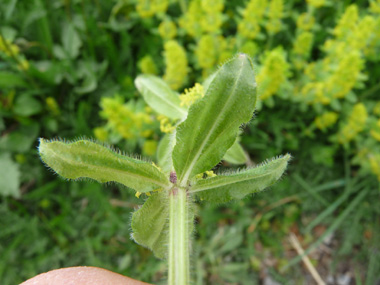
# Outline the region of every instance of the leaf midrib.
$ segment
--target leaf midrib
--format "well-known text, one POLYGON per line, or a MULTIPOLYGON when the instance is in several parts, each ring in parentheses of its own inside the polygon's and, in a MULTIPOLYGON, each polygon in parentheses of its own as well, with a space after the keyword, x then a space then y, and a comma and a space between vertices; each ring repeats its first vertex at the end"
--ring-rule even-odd
MULTIPOLYGON (((141 175, 128 172, 124 170, 120 170, 116 168, 112 168, 107 166, 95 166, 91 164, 84 162, 79 163, 74 160, 70 160, 66 158, 56 155, 54 151, 53 150, 54 155, 60 157, 61 160, 65 161, 68 165, 85 166, 96 167, 108 169, 108 171, 111 171, 119 173, 123 175, 138 178, 143 178, 143 180, 153 183, 160 186, 165 187, 169 185, 167 184, 163 184, 163 183, 153 179, 141 175)), ((85 177, 89 178, 97 180, 93 178, 87 176, 81 176, 85 177)), ((107 180, 110 181, 117 181, 115 180, 107 180)), ((81 177, 79 175, 78 178, 81 177)), ((127 186, 131 188, 133 187, 127 186)))
POLYGON ((233 91, 229 94, 231 94, 229 97, 225 102, 221 111, 214 122, 210 130, 206 136, 206 137, 202 143, 196 154, 193 158, 187 170, 183 176, 182 175, 183 179, 180 179, 181 181, 182 186, 185 186, 194 166, 202 152, 207 142, 212 134, 214 130, 219 124, 220 119, 222 118, 225 110, 229 104, 230 100, 234 97, 236 91, 237 83, 240 79, 244 64, 243 60, 241 66, 239 73, 235 82, 234 81, 233 91))
POLYGON ((261 174, 254 177, 247 177, 240 179, 238 174, 235 175, 237 176, 220 176, 218 177, 224 178, 228 178, 232 177, 236 179, 231 179, 230 181, 224 182, 216 183, 216 185, 210 185, 206 187, 204 186, 197 189, 196 186, 195 184, 193 187, 196 188, 195 190, 190 189, 189 193, 194 193, 207 190, 213 188, 219 188, 224 186, 228 186, 228 185, 237 183, 244 182, 248 180, 252 180, 258 178, 265 177, 263 176, 268 176, 274 173, 277 169, 273 169, 266 173, 261 174))

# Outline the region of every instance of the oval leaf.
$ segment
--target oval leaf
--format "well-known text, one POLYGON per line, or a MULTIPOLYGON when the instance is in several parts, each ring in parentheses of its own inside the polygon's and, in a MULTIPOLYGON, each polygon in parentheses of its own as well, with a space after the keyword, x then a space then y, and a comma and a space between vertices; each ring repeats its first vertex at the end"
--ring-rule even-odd
POLYGON ((228 175, 220 175, 206 179, 198 180, 191 188, 190 193, 194 193, 202 200, 207 200, 207 201, 220 203, 227 202, 234 199, 242 199, 244 196, 261 191, 275 183, 282 175, 286 168, 290 157, 289 153, 284 156, 270 161, 260 166, 228 175))
POLYGON ((137 243, 152 250, 155 256, 162 259, 166 258, 168 241, 169 222, 168 191, 162 191, 154 194, 146 200, 144 204, 140 209, 133 213, 131 225, 132 227, 132 237, 135 241, 137 243))
POLYGON ((67 179, 90 178, 102 183, 112 181, 117 182, 141 192, 148 192, 159 188, 168 186, 169 182, 165 175, 149 162, 142 161, 119 154, 99 144, 86 140, 79 140, 75 142, 68 143, 59 141, 47 141, 40 138, 39 153, 42 160, 51 168, 60 175, 67 179))
POLYGON ((185 108, 180 106, 180 99, 178 95, 173 91, 170 88, 165 81, 155 76, 146 74, 138 76, 135 80, 135 84, 137 88, 144 98, 145 102, 153 109, 157 112, 166 116, 172 119, 177 119, 186 117, 187 111, 185 108))
POLYGON ((253 113, 257 97, 256 94, 256 86, 252 61, 244 54, 240 54, 222 66, 217 72, 204 97, 191 106, 186 120, 178 126, 176 138, 177 143, 174 148, 173 153, 173 161, 176 172, 182 186, 186 186, 188 180, 198 174, 210 169, 220 161, 226 152, 233 145, 238 133, 239 127, 250 120, 253 113))

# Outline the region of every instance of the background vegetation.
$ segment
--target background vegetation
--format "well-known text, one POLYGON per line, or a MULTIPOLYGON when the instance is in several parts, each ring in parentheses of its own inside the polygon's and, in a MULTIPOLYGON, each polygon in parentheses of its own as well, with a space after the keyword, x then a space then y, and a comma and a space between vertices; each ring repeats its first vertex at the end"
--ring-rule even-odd
MULTIPOLYGON (((380 186, 380 82, 380 1, 275 0, 227 1, 193 0, 189 1, 97 0, 88 1, 72 0, 2 0, 0 4, 0 210, 0 284, 15 284, 42 272, 61 267, 82 265, 103 267, 144 281, 159 283, 165 278, 165 265, 145 249, 133 243, 128 226, 132 213, 143 201, 119 185, 100 185, 89 182, 67 182, 51 174, 39 160, 36 149, 38 137, 71 139, 84 136, 115 145, 129 153, 137 153, 154 160, 158 142, 165 132, 170 132, 171 120, 154 113, 143 101, 132 83, 137 74, 146 73, 161 76, 179 93, 203 81, 223 62, 237 52, 245 52, 255 60, 261 100, 254 120, 243 130, 241 142, 249 157, 247 164, 253 165, 267 158, 288 152, 294 157, 286 177, 271 190, 249 199, 224 205, 198 205, 197 231, 194 236, 193 277, 196 284, 251 284, 271 280, 283 284, 311 284, 312 280, 288 240, 289 233, 295 233, 323 279, 332 284, 347 284, 344 279, 356 284, 375 284, 380 278, 380 186)), ((216 168, 232 166, 225 162, 216 168)))

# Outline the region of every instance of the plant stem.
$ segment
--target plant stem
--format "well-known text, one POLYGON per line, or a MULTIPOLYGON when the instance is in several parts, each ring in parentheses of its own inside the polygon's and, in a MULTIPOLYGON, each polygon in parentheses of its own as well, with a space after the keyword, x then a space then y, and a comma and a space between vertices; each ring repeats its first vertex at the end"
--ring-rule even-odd
POLYGON ((189 284, 189 279, 190 275, 189 270, 189 218, 188 197, 186 189, 174 187, 170 192, 169 197, 170 202, 169 231, 169 285, 185 285, 189 284))

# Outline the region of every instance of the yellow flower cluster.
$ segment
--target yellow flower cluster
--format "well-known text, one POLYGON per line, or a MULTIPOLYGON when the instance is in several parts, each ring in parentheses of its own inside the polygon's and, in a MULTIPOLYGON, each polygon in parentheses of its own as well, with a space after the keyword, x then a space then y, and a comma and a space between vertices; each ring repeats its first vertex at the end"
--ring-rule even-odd
POLYGON ((153 59, 150 55, 147 55, 140 59, 139 63, 138 61, 138 66, 142 73, 147 74, 151 74, 155 75, 158 74, 158 70, 156 65, 153 59))
POLYGON ((266 53, 263 60, 261 68, 257 77, 257 81, 260 98, 264 100, 274 95, 280 88, 282 84, 286 82, 289 71, 289 64, 287 63, 285 53, 282 48, 278 48, 266 53))
POLYGON ((203 173, 201 173, 195 176, 196 179, 201 179, 214 177, 218 176, 211 170, 212 171, 207 171, 203 173))
MULTIPOLYGON (((110 131, 116 133, 125 139, 135 139, 141 137, 147 138, 153 133, 152 128, 153 120, 151 116, 145 111, 135 111, 134 101, 130 101, 125 105, 122 97, 117 96, 113 98, 104 97, 101 101, 101 106, 102 110, 100 115, 108 121, 105 129, 110 131)), ((97 128, 95 134, 100 140, 104 140, 105 136, 103 131, 97 128)))
POLYGON ((314 16, 310 13, 304 13, 300 15, 299 15, 297 19, 297 28, 302 31, 310 31, 315 25, 315 20, 314 16))
POLYGON ((369 155, 369 162, 371 170, 377 177, 377 178, 380 182, 380 154, 371 154, 373 155, 369 155))
POLYGON ((225 61, 230 58, 234 55, 235 47, 235 38, 224 38, 223 36, 219 36, 211 34, 204 34, 199 40, 196 47, 195 52, 196 57, 198 65, 203 69, 203 78, 205 78, 212 73, 217 65, 225 61))
POLYGON ((326 1, 324 0, 306 0, 307 3, 311 6, 315 8, 319 8, 325 5, 326 3, 326 1))
POLYGON ((333 33, 336 37, 338 39, 343 39, 355 29, 358 19, 359 19, 358 8, 355 4, 353 4, 346 8, 345 12, 344 13, 338 22, 337 26, 334 28, 333 33))
POLYGON ((175 126, 173 126, 173 125, 169 118, 164 115, 161 115, 161 114, 157 116, 157 118, 160 122, 160 130, 164 133, 170 133, 174 131, 175 130, 175 126))
POLYGON ((365 54, 373 53, 373 39, 377 30, 376 25, 376 19, 369 15, 359 18, 358 7, 355 5, 350 5, 339 20, 333 31, 334 38, 328 40, 323 44, 323 50, 327 53, 324 59, 311 64, 305 68, 305 72, 308 79, 301 88, 301 92, 306 101, 310 104, 320 103, 326 105, 331 104, 336 99, 341 99, 346 98, 359 82, 365 79, 362 73, 365 65, 365 54))
POLYGON ((340 131, 338 135, 338 142, 342 144, 345 144, 353 140, 357 134, 363 131, 364 127, 365 127, 368 116, 367 110, 363 103, 358 103, 356 104, 355 104, 346 124, 343 127, 340 131))
POLYGON ((313 39, 314 37, 312 33, 307 31, 303 31, 298 34, 294 42, 293 46, 292 55, 293 53, 293 58, 292 58, 294 66, 298 69, 303 69, 306 65, 306 60, 309 58, 311 50, 313 43, 313 39))
POLYGON ((140 17, 143 18, 148 18, 153 16, 159 13, 163 13, 167 10, 169 2, 168 0, 138 0, 136 4, 136 10, 140 17))
POLYGON ((255 39, 260 32, 261 31, 260 24, 262 21, 268 5, 268 0, 250 0, 244 10, 242 14, 243 18, 238 25, 238 33, 243 36, 249 39, 255 39))
MULTIPOLYGON (((364 63, 359 52, 354 50, 344 55, 338 63, 336 69, 331 72, 325 83, 325 96, 333 98, 344 98, 353 88, 358 80, 362 70, 364 66, 364 63)), ((330 69, 332 65, 328 65, 326 69, 330 69)))
POLYGON ((180 105, 189 107, 190 106, 196 101, 199 99, 204 97, 204 89, 202 85, 198 83, 196 83, 193 88, 185 89, 184 93, 179 96, 179 97, 181 101, 180 105))
POLYGON ((374 0, 370 2, 370 11, 375 14, 380 14, 380 0, 374 0))
POLYGON ((338 114, 335 112, 326 112, 320 116, 316 117, 314 122, 318 129, 323 130, 325 130, 336 123, 338 119, 338 114))
POLYGON ((179 23, 182 28, 191 36, 196 38, 200 37, 204 33, 214 33, 218 32, 223 22, 223 16, 222 12, 224 8, 224 0, 217 0, 213 1, 207 0, 192 0, 189 5, 187 12, 180 18, 179 23))
POLYGON ((177 28, 174 22, 169 20, 162 21, 158 28, 159 33, 162 39, 166 40, 170 40, 176 37, 177 33, 177 28))
POLYGON ((178 42, 174 40, 169 40, 164 45, 164 55, 166 68, 165 70, 164 79, 169 85, 172 89, 176 90, 183 86, 187 79, 188 69, 188 63, 186 55, 186 52, 182 46, 178 42))
POLYGON ((281 30, 282 25, 282 21, 281 21, 284 16, 284 5, 283 0, 271 0, 270 4, 269 5, 268 18, 269 18, 266 24, 266 30, 271 34, 275 34, 281 30))
POLYGON ((376 140, 380 142, 380 119, 379 118, 373 127, 372 129, 371 127, 370 133, 372 137, 376 139, 376 140))

